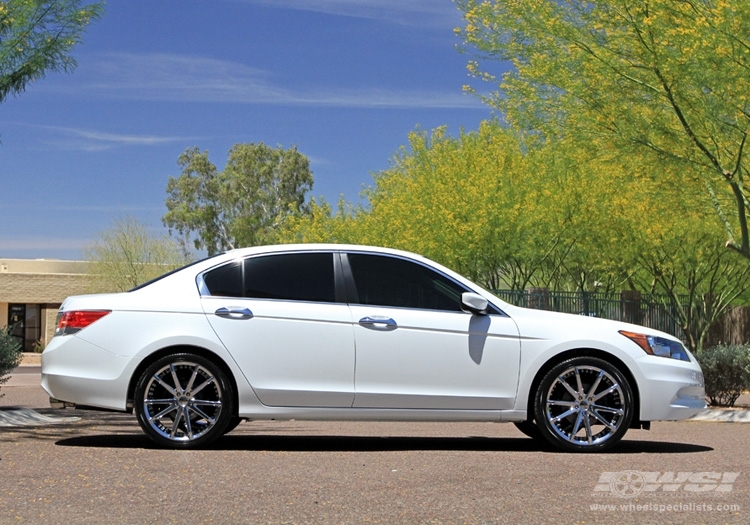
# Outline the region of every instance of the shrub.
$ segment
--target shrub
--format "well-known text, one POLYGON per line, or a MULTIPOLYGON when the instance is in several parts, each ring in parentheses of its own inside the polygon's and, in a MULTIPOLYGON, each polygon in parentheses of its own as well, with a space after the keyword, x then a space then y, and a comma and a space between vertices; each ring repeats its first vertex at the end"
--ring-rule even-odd
POLYGON ((10 335, 8 327, 0 329, 0 387, 8 381, 10 372, 20 364, 22 357, 21 346, 17 339, 10 335))
POLYGON ((704 372, 706 393, 711 406, 732 406, 743 392, 750 389, 750 345, 717 345, 701 352, 696 356, 704 372))

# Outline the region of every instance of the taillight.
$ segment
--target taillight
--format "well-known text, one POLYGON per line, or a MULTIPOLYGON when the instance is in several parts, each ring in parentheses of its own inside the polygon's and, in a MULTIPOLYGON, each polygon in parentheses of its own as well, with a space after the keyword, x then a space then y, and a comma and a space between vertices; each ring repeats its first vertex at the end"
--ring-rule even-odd
POLYGON ((67 311, 58 313, 55 335, 66 335, 73 334, 79 331, 95 322, 110 313, 110 310, 82 310, 78 311, 67 311))

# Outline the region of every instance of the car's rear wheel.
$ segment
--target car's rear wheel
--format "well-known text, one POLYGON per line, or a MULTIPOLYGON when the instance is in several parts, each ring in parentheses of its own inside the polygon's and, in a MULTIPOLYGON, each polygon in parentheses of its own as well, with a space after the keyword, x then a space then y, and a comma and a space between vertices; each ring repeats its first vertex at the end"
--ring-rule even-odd
POLYGON ((221 368, 207 359, 193 354, 176 354, 161 358, 148 367, 141 376, 136 386, 135 409, 139 423, 146 434, 159 445, 174 448, 191 448, 207 445, 223 435, 234 417, 233 410, 234 398, 231 383, 221 368))
POLYGON ((541 380, 535 395, 535 419, 542 436, 555 446, 566 451, 585 452, 597 452, 609 449, 620 441, 631 423, 634 413, 634 401, 632 389, 626 377, 617 367, 602 359, 591 357, 576 357, 562 362, 551 369, 541 380))
POLYGON ((244 419, 236 416, 234 416, 229 422, 227 426, 224 430, 224 434, 226 434, 234 430, 244 419))

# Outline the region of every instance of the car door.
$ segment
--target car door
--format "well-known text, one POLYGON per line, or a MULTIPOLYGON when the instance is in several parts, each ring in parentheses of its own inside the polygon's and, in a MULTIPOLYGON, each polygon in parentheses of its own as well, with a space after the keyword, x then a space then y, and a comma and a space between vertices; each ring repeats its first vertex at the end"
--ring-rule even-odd
POLYGON ((470 290, 446 275, 419 262, 395 256, 351 252, 343 259, 347 275, 352 279, 354 299, 351 305, 356 346, 355 407, 426 409, 511 409, 516 395, 520 355, 520 339, 515 322, 492 306, 489 315, 473 315, 461 310, 461 294, 470 290))
POLYGON ((328 407, 351 407, 353 400, 354 344, 350 309, 344 301, 336 299, 334 260, 339 269, 338 256, 330 252, 304 252, 254 256, 210 270, 199 278, 203 308, 215 332, 236 361, 262 403, 271 406, 328 407))

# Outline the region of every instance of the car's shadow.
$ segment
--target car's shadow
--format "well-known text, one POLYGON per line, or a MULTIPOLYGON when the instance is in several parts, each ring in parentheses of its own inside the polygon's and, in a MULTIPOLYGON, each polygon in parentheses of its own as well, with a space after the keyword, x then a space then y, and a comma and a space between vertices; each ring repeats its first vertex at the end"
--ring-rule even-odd
MULTIPOLYGON (((386 437, 326 435, 311 435, 297 436, 261 434, 255 435, 234 435, 228 434, 204 450, 239 451, 341 452, 437 451, 485 451, 508 452, 560 452, 544 443, 528 438, 462 437, 386 437)), ((127 449, 154 449, 159 448, 143 434, 102 434, 67 438, 55 442, 58 446, 127 449)), ((670 454, 706 452, 712 451, 712 447, 682 443, 634 440, 624 440, 609 453, 618 454, 638 454, 647 453, 670 454)))

